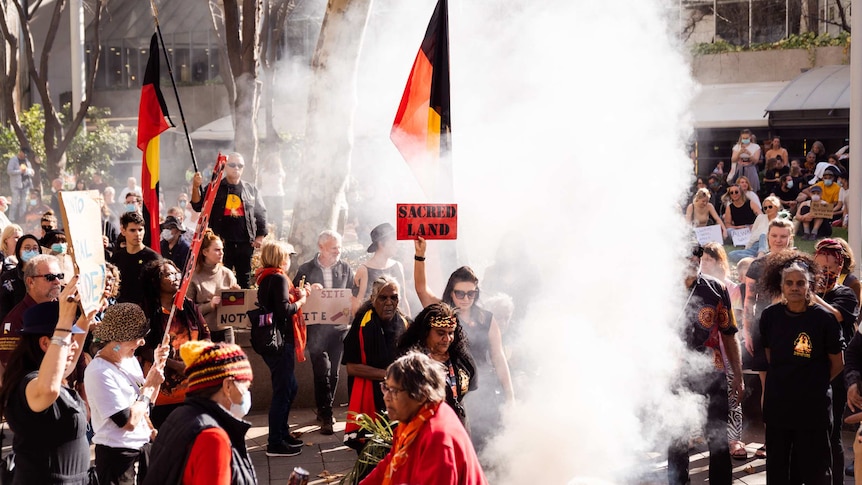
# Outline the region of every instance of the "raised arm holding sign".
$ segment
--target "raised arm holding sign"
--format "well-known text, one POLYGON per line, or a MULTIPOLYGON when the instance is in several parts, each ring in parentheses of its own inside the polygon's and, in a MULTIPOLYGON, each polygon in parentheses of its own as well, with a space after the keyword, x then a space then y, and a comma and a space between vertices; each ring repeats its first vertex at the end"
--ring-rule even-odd
POLYGON ((78 281, 78 285, 81 307, 86 315, 100 308, 105 286, 106 270, 101 232, 101 210, 95 199, 98 195, 97 191, 60 191, 59 196, 62 217, 69 246, 68 251, 72 256, 78 281))

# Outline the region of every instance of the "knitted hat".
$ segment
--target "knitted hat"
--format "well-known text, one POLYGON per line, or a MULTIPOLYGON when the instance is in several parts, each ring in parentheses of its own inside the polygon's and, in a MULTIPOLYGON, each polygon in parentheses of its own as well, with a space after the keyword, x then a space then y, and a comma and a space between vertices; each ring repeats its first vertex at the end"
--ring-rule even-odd
POLYGON ((219 342, 215 343, 208 341, 188 341, 180 347, 180 354, 186 366, 185 372, 188 377, 188 388, 187 392, 192 393, 199 390, 220 385, 225 378, 231 378, 242 381, 249 381, 253 379, 252 370, 247 357, 238 345, 219 342))
POLYGON ((92 330, 93 337, 103 342, 131 342, 146 336, 149 330, 149 323, 144 311, 135 303, 118 303, 108 307, 105 311, 102 321, 92 330))

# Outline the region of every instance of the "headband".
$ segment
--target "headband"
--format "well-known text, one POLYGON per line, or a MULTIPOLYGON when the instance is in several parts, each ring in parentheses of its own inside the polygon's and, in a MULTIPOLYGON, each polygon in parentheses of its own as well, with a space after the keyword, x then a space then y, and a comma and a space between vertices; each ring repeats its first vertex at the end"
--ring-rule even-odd
POLYGON ((457 325, 457 319, 455 316, 447 317, 440 316, 436 316, 431 318, 429 322, 429 326, 433 328, 455 328, 457 325))

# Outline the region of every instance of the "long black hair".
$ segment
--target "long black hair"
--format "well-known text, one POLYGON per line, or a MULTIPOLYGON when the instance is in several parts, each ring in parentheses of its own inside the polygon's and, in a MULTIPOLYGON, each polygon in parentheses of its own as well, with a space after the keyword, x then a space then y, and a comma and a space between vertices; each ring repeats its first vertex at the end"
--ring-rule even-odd
MULTIPOLYGON (((396 349, 396 355, 401 356, 412 350, 418 350, 427 354, 426 340, 431 330, 430 321, 435 318, 452 318, 455 314, 453 308, 442 302, 429 304, 418 314, 413 322, 399 338, 396 349)), ((451 359, 465 363, 475 370, 475 362, 468 348, 468 338, 463 329, 463 325, 459 323, 455 328, 454 337, 448 351, 451 359)))
POLYGON ((4 415, 10 398, 20 385, 26 375, 39 369, 45 354, 40 345, 40 337, 49 335, 22 334, 15 348, 10 355, 7 366, 3 374, 2 386, 0 386, 0 415, 4 415))

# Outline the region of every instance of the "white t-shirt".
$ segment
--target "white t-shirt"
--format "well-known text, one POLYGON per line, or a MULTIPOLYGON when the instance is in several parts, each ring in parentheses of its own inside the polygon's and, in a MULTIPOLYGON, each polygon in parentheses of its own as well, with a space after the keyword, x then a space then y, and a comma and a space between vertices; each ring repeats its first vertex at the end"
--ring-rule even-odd
POLYGON ((132 431, 123 430, 116 425, 111 416, 130 407, 137 399, 140 387, 144 381, 142 370, 136 358, 123 359, 119 366, 96 356, 86 368, 84 378, 91 415, 91 421, 95 433, 93 443, 115 448, 139 449, 150 440, 150 430, 147 421, 142 419, 132 431))

